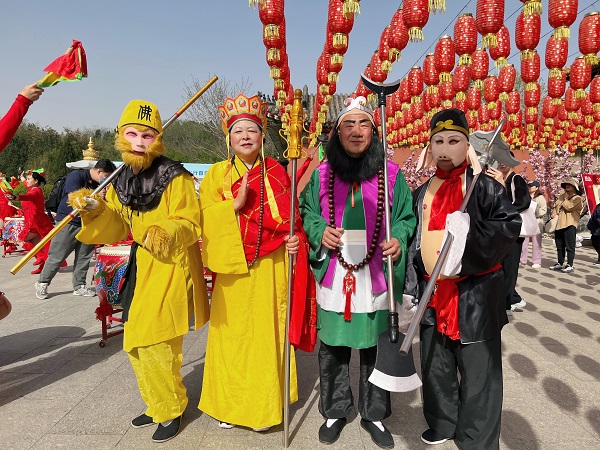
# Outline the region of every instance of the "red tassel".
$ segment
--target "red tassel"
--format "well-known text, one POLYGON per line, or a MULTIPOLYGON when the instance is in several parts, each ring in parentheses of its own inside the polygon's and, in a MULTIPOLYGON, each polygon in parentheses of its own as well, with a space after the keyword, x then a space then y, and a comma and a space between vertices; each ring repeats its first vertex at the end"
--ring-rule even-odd
POLYGON ((346 298, 344 312, 344 320, 349 321, 352 319, 351 312, 351 299, 352 295, 356 292, 356 287, 355 278, 351 270, 349 270, 344 278, 343 289, 343 294, 345 294, 346 298))

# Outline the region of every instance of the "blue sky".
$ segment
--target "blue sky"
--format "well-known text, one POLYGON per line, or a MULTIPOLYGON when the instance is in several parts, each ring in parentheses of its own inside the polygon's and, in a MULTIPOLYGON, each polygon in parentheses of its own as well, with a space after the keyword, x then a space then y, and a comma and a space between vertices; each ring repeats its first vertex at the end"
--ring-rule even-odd
MULTIPOLYGON (((3 66, 0 72, 0 114, 7 110, 15 96, 25 84, 33 83, 43 76, 42 69, 65 50, 74 38, 82 41, 88 57, 89 78, 77 83, 63 83, 47 89, 39 102, 32 107, 27 117, 29 121, 57 129, 89 127, 114 127, 128 100, 140 98, 156 102, 164 119, 170 117, 184 102, 184 84, 191 84, 193 77, 207 81, 214 74, 231 82, 250 80, 253 90, 272 94, 273 84, 266 61, 258 10, 248 7, 248 0, 194 0, 148 1, 113 0, 89 1, 55 0, 51 2, 34 0, 24 1, 4 0, 0 16, 0 44, 3 66)), ((308 85, 310 93, 316 90, 316 61, 324 46, 328 0, 287 0, 285 6, 287 33, 287 47, 292 84, 296 89, 308 85)), ((337 93, 351 93, 355 88, 360 75, 378 45, 380 34, 402 2, 395 0, 361 0, 361 14, 356 16, 337 89, 337 93)), ((414 64, 421 65, 424 53, 432 51, 441 34, 453 35, 453 23, 459 13, 468 12, 475 14, 476 1, 447 0, 447 12, 431 16, 424 32, 424 43, 410 43, 402 53, 402 60, 394 64, 387 81, 402 78, 414 64)), ((522 2, 515 0, 506 0, 505 21, 511 32, 511 62, 519 69, 520 64, 512 33, 522 2)), ((578 55, 577 32, 579 19, 572 28, 569 49, 570 61, 578 55)), ((600 9, 600 1, 580 0, 579 9, 583 14, 600 9)), ((542 17, 542 36, 550 30, 545 10, 542 17)), ((546 36, 538 48, 543 60, 546 36)), ((547 79, 547 72, 542 70, 542 79, 547 79)))

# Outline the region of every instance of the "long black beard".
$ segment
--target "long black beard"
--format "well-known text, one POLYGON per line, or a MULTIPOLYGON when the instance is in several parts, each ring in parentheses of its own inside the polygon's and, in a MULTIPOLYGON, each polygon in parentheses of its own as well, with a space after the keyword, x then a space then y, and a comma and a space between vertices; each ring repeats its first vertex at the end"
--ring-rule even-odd
POLYGON ((355 158, 348 155, 341 144, 337 130, 335 130, 331 138, 326 145, 326 156, 328 161, 337 177, 344 181, 351 182, 356 182, 370 179, 376 175, 379 169, 383 168, 384 158, 383 150, 381 141, 377 135, 373 135, 370 147, 364 152, 362 156, 355 158))

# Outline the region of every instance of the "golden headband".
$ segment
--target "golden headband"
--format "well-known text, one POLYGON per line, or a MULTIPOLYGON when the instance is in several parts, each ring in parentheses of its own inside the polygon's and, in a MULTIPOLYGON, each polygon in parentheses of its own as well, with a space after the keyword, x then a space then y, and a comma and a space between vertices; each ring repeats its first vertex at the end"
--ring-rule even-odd
POLYGON ((443 130, 455 130, 465 134, 465 136, 469 137, 469 130, 459 125, 455 125, 452 119, 444 121, 438 121, 434 129, 430 133, 430 137, 437 133, 443 130))

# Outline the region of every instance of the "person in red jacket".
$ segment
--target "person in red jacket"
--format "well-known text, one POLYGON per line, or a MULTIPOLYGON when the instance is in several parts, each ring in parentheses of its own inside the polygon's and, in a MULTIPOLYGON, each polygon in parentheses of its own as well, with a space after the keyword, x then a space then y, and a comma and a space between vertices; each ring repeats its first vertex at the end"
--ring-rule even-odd
POLYGON ((38 87, 36 83, 25 87, 17 97, 9 110, 0 120, 0 151, 1 153, 14 136, 24 117, 32 103, 38 99, 42 94, 44 90, 38 87))
MULTIPOLYGON (((23 182, 29 191, 25 194, 14 196, 14 199, 22 202, 22 206, 24 217, 24 228, 19 234, 18 238, 23 242, 23 248, 29 251, 45 236, 52 230, 53 224, 45 211, 44 198, 44 194, 41 188, 46 182, 43 171, 31 171, 27 174, 26 178, 22 177, 23 182)), ((39 266, 31 274, 36 274, 40 273, 47 258, 48 244, 36 255, 35 264, 39 266)))

